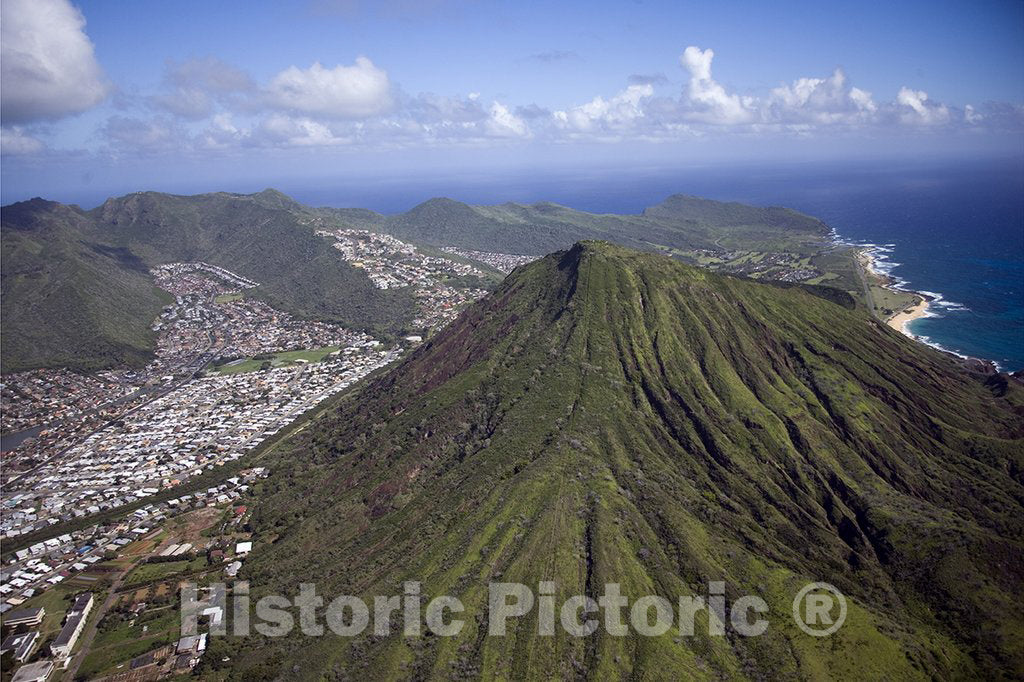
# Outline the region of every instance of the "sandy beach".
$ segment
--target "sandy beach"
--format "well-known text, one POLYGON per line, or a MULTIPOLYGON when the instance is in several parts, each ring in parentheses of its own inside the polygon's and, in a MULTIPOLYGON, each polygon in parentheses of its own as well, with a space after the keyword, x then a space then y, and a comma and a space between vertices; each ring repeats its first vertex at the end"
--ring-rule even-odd
POLYGON ((913 337, 908 328, 908 323, 925 315, 928 307, 929 301, 923 297, 919 297, 918 301, 915 305, 900 312, 894 315, 887 320, 888 325, 908 336, 913 337))
MULTIPOLYGON (((927 312, 931 299, 914 291, 915 295, 915 303, 886 319, 888 325, 911 338, 916 338, 908 329, 909 322, 924 316, 927 312)), ((885 288, 896 289, 894 280, 891 275, 882 271, 877 267, 874 254, 870 250, 858 249, 857 254, 858 262, 865 271, 882 282, 885 288)))

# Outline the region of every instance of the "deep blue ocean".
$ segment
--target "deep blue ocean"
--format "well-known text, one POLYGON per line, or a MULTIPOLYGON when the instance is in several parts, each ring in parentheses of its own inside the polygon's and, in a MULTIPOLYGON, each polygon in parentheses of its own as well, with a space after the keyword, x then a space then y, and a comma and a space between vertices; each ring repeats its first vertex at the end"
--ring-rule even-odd
POLYGON ((446 196, 471 203, 552 201, 583 210, 634 214, 676 192, 716 199, 792 207, 824 220, 846 241, 881 246, 882 265, 907 288, 930 293, 937 298, 926 317, 911 323, 910 331, 930 343, 961 354, 993 360, 1005 371, 1024 370, 1024 160, 1000 161, 813 164, 691 167, 679 170, 608 171, 480 174, 470 177, 390 178, 386 181, 345 182, 319 189, 282 182, 279 188, 303 202, 316 205, 361 206, 384 212, 401 212, 433 196, 446 196))
POLYGON ((1010 164, 996 166, 897 169, 855 176, 845 173, 820 178, 818 188, 810 180, 782 195, 780 202, 821 218, 850 241, 878 245, 883 268, 898 280, 901 287, 931 294, 936 300, 929 305, 927 316, 910 323, 909 330, 923 340, 953 352, 994 360, 1002 370, 1024 370, 1024 172, 1010 164))

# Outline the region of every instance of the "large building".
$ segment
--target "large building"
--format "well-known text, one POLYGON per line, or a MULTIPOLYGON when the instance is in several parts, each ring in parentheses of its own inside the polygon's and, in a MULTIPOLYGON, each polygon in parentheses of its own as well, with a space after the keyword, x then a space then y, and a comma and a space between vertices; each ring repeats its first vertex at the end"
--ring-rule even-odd
POLYGON ((38 631, 31 631, 21 634, 13 634, 5 638, 0 645, 0 656, 4 656, 7 652, 13 652, 13 660, 20 663, 25 661, 31 653, 39 637, 38 631))
POLYGON ((84 628, 93 604, 93 597, 91 593, 85 593, 77 597, 72 607, 68 612, 64 626, 54 641, 50 644, 50 649, 53 655, 58 658, 65 658, 69 656, 77 640, 84 628))
POLYGON ((41 607, 40 608, 11 611, 5 614, 2 619, 3 627, 16 627, 20 625, 33 626, 39 625, 42 621, 45 614, 45 609, 41 607))
POLYGON ((25 665, 16 671, 11 682, 45 682, 50 675, 54 668, 54 663, 50 661, 42 661, 25 665))

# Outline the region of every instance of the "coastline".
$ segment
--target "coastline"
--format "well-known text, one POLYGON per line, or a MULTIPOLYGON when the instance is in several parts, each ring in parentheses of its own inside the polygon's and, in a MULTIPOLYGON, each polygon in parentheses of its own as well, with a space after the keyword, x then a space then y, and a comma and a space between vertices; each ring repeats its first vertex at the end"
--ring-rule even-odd
POLYGON ((972 357, 949 349, 911 332, 909 328, 910 323, 918 319, 930 316, 929 306, 942 300, 942 295, 908 289, 903 286, 906 282, 890 273, 891 267, 879 267, 876 257, 876 251, 890 251, 893 245, 882 246, 845 243, 834 232, 834 241, 838 244, 855 247, 856 261, 868 276, 872 276, 883 282, 882 287, 897 292, 914 295, 915 303, 887 317, 884 322, 892 328, 917 342, 955 357, 964 362, 969 369, 986 374, 995 374, 1003 371, 997 362, 987 359, 972 357))
POLYGON ((916 304, 892 315, 885 321, 889 326, 909 337, 917 340, 917 338, 909 329, 909 323, 927 315, 930 301, 918 292, 914 292, 919 298, 916 304))
POLYGON ((886 324, 910 338, 920 341, 909 329, 909 324, 913 321, 928 315, 929 304, 936 299, 921 292, 904 288, 900 285, 902 281, 894 277, 889 271, 878 266, 875 250, 880 247, 874 246, 856 246, 856 260, 869 276, 873 277, 882 282, 882 287, 891 291, 914 295, 915 301, 913 305, 901 309, 888 316, 885 320, 886 324))

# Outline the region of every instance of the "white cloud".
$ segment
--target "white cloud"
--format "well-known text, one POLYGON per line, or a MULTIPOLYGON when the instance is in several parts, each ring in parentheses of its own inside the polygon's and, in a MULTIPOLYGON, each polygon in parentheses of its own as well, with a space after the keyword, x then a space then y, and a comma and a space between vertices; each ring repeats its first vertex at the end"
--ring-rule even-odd
POLYGON ((530 136, 529 128, 523 119, 515 115, 505 106, 497 102, 493 102, 490 111, 490 115, 486 124, 486 130, 490 135, 500 137, 517 137, 524 138, 530 136))
POLYGON ((919 90, 913 90, 905 86, 900 89, 897 98, 897 103, 900 109, 900 120, 909 124, 922 124, 929 125, 947 123, 950 118, 949 109, 943 104, 930 101, 926 92, 919 90))
POLYGON ((332 118, 361 119, 381 114, 389 110, 392 104, 391 86, 386 71, 376 67, 367 57, 359 57, 352 66, 339 65, 332 69, 325 68, 318 61, 305 70, 293 66, 283 71, 273 78, 267 90, 269 103, 274 107, 302 114, 332 118))
POLYGON ((360 132, 363 139, 370 139, 375 136, 390 135, 393 140, 402 144, 413 144, 418 140, 430 144, 443 141, 452 142, 472 142, 490 138, 532 138, 532 131, 521 111, 512 109, 504 104, 493 100, 488 108, 482 103, 480 93, 473 92, 465 97, 452 97, 423 93, 415 97, 402 97, 398 107, 387 116, 368 121, 360 132))
POLYGON ((206 118, 214 113, 214 102, 212 97, 202 89, 196 88, 183 88, 177 88, 170 93, 153 96, 151 101, 156 107, 174 115, 184 118, 197 120, 206 118))
POLYGON ((578 131, 607 130, 622 130, 632 126, 645 115, 643 105, 645 99, 652 97, 654 90, 651 84, 633 84, 607 100, 599 96, 587 103, 567 111, 556 111, 553 115, 556 122, 564 127, 569 127, 578 131))
POLYGON ((683 66, 690 74, 692 79, 699 81, 707 81, 711 80, 711 65, 714 55, 714 51, 710 48, 702 51, 698 46, 688 46, 680 57, 680 61, 683 66))
POLYGON ((0 98, 0 115, 6 125, 21 124, 44 120, 54 120, 84 111, 100 103, 107 95, 110 89, 101 68, 95 58, 92 44, 84 31, 85 22, 80 12, 66 0, 4 0, 0 5, 0 98))
POLYGON ((476 122, 487 119, 489 115, 480 102, 478 93, 472 93, 465 99, 454 97, 441 96, 430 93, 423 93, 416 97, 403 101, 398 114, 405 114, 421 124, 456 123, 476 122))
MULTIPOLYGON (((409 94, 392 85, 387 73, 362 56, 349 66, 323 67, 319 61, 306 70, 291 66, 259 85, 241 70, 211 57, 169 64, 159 92, 135 97, 164 112, 151 119, 113 116, 101 131, 115 151, 135 150, 143 153, 246 148, 335 148, 384 149, 454 145, 485 146, 496 141, 639 140, 671 140, 720 134, 805 136, 877 130, 903 123, 946 130, 953 126, 1013 130, 1024 130, 1024 106, 990 103, 955 109, 929 99, 926 93, 903 87, 895 99, 876 101, 870 92, 853 86, 841 68, 823 77, 803 77, 781 85, 758 97, 740 95, 729 91, 712 76, 713 50, 689 46, 678 57, 690 80, 676 96, 654 93, 668 81, 664 76, 630 76, 624 89, 555 112, 537 104, 522 106, 491 100, 475 90, 464 95, 409 94)), ((31 153, 43 150, 44 131, 37 126, 15 127, 4 124, 5 153, 31 153)))
POLYGON ((5 127, 0 130, 0 153, 7 155, 26 155, 35 154, 42 151, 45 146, 42 142, 26 133, 21 127, 17 126, 5 127))
POLYGON ((351 139, 346 136, 336 135, 328 125, 306 117, 292 117, 280 114, 273 114, 262 121, 252 135, 251 144, 292 147, 320 147, 335 146, 349 143, 351 139))
POLYGON ((230 114, 220 113, 213 116, 210 124, 203 132, 200 139, 201 144, 207 148, 214 149, 222 149, 234 146, 244 139, 244 133, 235 124, 230 114))
POLYGON ((1013 131, 1019 133, 1024 130, 1024 103, 1013 103, 988 101, 983 103, 976 108, 970 105, 965 108, 964 117, 966 122, 973 127, 983 124, 986 129, 990 130, 1013 131))
POLYGON ((869 113, 874 113, 877 109, 877 105, 873 102, 871 93, 852 86, 849 92, 849 97, 860 110, 869 113))
POLYGON ((256 88, 249 76, 242 71, 216 58, 208 57, 203 59, 192 59, 181 63, 169 62, 164 77, 166 91, 150 98, 150 102, 158 108, 183 118, 196 120, 206 118, 215 113, 217 102, 228 106, 238 104, 238 98, 241 93, 253 94, 256 88))
POLYGON ((772 120, 793 123, 808 122, 822 124, 852 124, 868 122, 878 109, 870 93, 855 87, 848 87, 845 73, 837 68, 829 78, 801 78, 788 85, 783 85, 772 90, 767 104, 768 114, 772 120))
POLYGON ((753 118, 753 112, 749 109, 753 102, 752 98, 727 93, 725 89, 712 78, 711 65, 714 55, 713 50, 709 48, 702 51, 698 46, 688 46, 679 60, 691 77, 688 89, 689 104, 693 107, 692 118, 709 123, 726 125, 750 122, 753 118))

